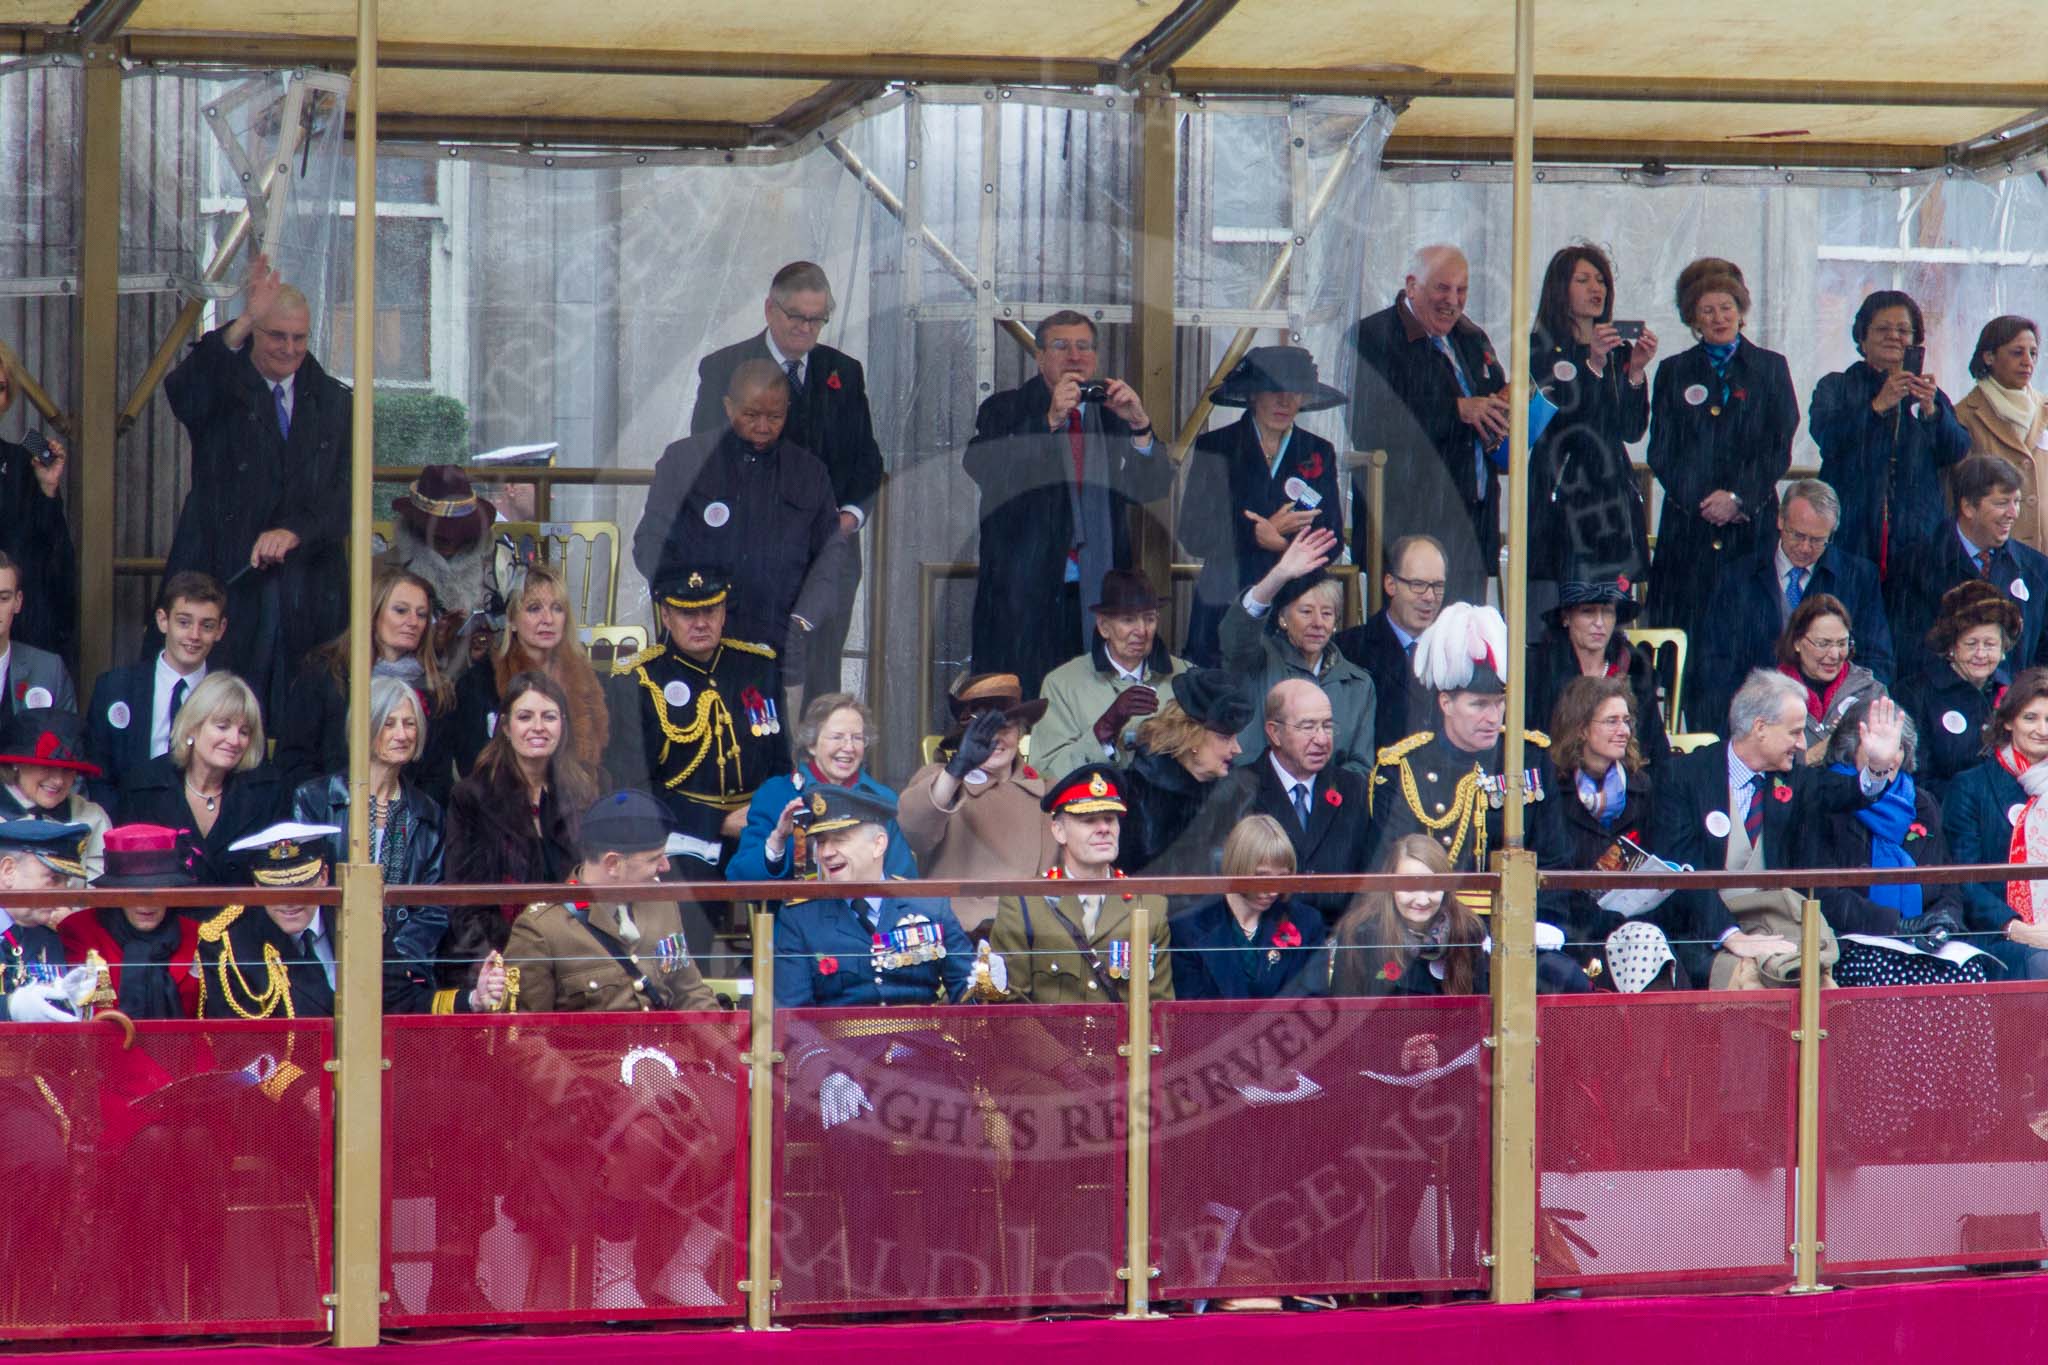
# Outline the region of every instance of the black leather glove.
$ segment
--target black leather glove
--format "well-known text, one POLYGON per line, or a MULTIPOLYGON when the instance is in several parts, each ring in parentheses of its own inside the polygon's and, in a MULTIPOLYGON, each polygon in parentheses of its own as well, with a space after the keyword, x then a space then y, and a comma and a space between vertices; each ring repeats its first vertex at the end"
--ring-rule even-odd
POLYGON ((1964 932, 1963 927, 1954 914, 1946 908, 1929 910, 1910 922, 1909 931, 1921 940, 1921 944, 1927 951, 1937 951, 1951 939, 1964 932))
POLYGON ((983 765, 994 751, 997 737, 1008 722, 1001 710, 988 710, 975 717, 968 725, 953 755, 946 765, 946 772, 956 780, 963 780, 969 772, 983 765))

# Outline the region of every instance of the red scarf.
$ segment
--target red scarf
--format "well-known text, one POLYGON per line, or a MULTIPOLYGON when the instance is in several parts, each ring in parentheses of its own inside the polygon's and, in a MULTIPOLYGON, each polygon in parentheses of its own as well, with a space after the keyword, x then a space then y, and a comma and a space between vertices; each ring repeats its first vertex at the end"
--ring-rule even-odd
POLYGON ((1819 692, 1815 692, 1808 680, 1795 666, 1781 665, 1779 671, 1800 684, 1805 693, 1806 707, 1810 718, 1817 723, 1824 722, 1834 698, 1848 677, 1849 667, 1845 664, 1834 680, 1819 692))
POLYGON ((853 779, 843 783, 838 782, 823 773, 813 760, 806 760, 804 765, 813 779, 823 784, 839 786, 849 789, 855 787, 858 781, 858 771, 853 779))
MULTIPOLYGON (((2048 862, 2048 811, 2039 798, 2029 796, 2012 823, 2012 834, 2008 850, 2008 864, 2018 866, 2048 862)), ((2006 887, 2006 903, 2022 921, 2031 925, 2036 922, 2035 895, 2038 886, 2048 898, 2048 883, 2022 879, 2009 881, 2006 887)), ((1995 756, 1999 764, 2017 780, 2033 765, 2009 743, 1997 749, 1995 756)))

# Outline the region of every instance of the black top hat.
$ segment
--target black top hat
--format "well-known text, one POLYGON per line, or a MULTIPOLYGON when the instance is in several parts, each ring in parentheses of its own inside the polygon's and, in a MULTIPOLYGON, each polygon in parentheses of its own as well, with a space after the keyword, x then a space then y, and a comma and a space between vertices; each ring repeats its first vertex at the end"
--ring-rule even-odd
POLYGON ((645 792, 629 789, 614 792, 600 798, 584 813, 580 827, 579 844, 582 855, 587 858, 609 853, 639 853, 665 847, 674 822, 665 806, 645 792))
POLYGON ((475 543, 495 520, 496 512, 492 504, 476 495, 467 474, 458 466, 450 464, 426 465, 411 486, 394 501, 394 513, 423 536, 450 541, 464 547, 475 543))
POLYGON ((0 765, 24 765, 65 770, 96 778, 102 776, 102 769, 85 756, 85 724, 75 713, 49 708, 18 710, 0 732, 0 765))
POLYGON ((853 828, 862 824, 885 825, 897 815, 897 804, 893 799, 857 788, 820 784, 812 787, 799 818, 811 836, 853 828))
POLYGON ((1544 618, 1554 630, 1565 630, 1564 614, 1569 608, 1605 605, 1615 608, 1617 625, 1625 625, 1637 616, 1637 605, 1625 587, 1626 579, 1592 581, 1567 581, 1560 586, 1558 603, 1546 612, 1544 618))
POLYGON ((1188 715, 1209 730, 1221 734, 1236 735, 1253 719, 1254 706, 1240 675, 1222 669, 1192 668, 1174 679, 1174 699, 1188 715))
POLYGON ((1104 573, 1096 601, 1090 607, 1095 613, 1113 615, 1165 609, 1169 600, 1157 594, 1145 574, 1134 569, 1111 569, 1104 573))
POLYGON ((722 571, 702 566, 687 566, 667 569, 658 574, 651 585, 651 592, 657 604, 681 610, 703 610, 727 601, 730 594, 730 581, 722 571))
POLYGON ((1228 374, 1212 396, 1212 404, 1223 407, 1248 407, 1257 392, 1283 392, 1304 395, 1300 412, 1314 412, 1346 404, 1349 398, 1341 391, 1320 381, 1315 360, 1307 349, 1294 346, 1267 346, 1252 349, 1228 374))

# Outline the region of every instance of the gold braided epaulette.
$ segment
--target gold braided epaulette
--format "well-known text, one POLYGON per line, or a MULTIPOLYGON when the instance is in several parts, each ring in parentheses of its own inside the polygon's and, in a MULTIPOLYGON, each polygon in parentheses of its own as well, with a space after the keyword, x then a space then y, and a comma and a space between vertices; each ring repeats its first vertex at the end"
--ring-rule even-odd
POLYGON ((778 656, 776 650, 764 644, 749 642, 727 637, 721 639, 720 643, 724 646, 770 659, 774 659, 778 656))
POLYGON ((655 644, 624 660, 615 659, 612 666, 612 676, 622 676, 633 673, 647 663, 660 656, 665 647, 659 644, 655 644))
POLYGON ((244 907, 237 905, 226 907, 200 927, 197 934, 201 941, 212 943, 221 941, 226 935, 229 928, 243 913, 244 907))
POLYGON ((1534 730, 1525 730, 1524 735, 1526 741, 1546 749, 1550 746, 1551 741, 1548 735, 1543 732, 1534 730))
POLYGON ((1385 765, 1399 762, 1410 753, 1434 739, 1434 732, 1422 731, 1411 735, 1393 744, 1380 748, 1376 761, 1377 765, 1385 765))

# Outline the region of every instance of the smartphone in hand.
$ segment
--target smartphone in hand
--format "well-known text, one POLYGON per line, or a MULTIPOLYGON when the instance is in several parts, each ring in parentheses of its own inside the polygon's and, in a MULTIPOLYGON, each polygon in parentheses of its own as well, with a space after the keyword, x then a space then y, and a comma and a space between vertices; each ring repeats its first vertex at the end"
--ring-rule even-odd
POLYGON ((1926 349, 1924 345, 1908 345, 1904 351, 1903 368, 1908 374, 1919 375, 1924 372, 1926 349))
POLYGON ((1611 323, 1621 341, 1632 343, 1641 340, 1645 330, 1645 322, 1641 320, 1616 320, 1611 323))

